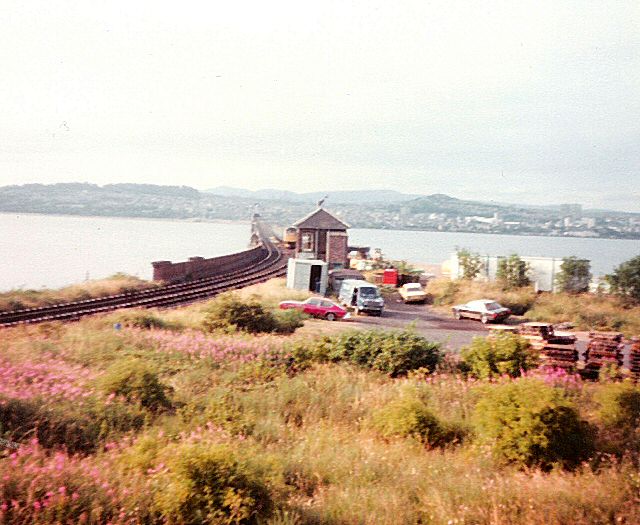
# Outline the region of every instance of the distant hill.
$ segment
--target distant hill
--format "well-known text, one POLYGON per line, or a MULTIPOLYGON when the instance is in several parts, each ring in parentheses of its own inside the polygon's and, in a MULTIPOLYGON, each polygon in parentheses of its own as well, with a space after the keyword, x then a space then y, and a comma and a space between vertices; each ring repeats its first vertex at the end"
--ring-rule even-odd
POLYGON ((287 227, 314 209, 318 201, 328 195, 324 207, 355 228, 403 229, 457 232, 505 233, 523 235, 569 236, 640 239, 640 214, 583 210, 575 204, 541 207, 490 203, 458 199, 444 194, 422 195, 404 194, 394 190, 375 190, 298 193, 280 190, 265 190, 253 191, 223 187, 204 192, 185 186, 165 186, 146 184, 110 184, 102 186, 84 183, 46 184, 32 184, 0 187, 0 212, 185 219, 190 220, 249 220, 256 211, 273 227, 287 227))
POLYGON ((328 195, 327 204, 361 203, 363 202, 378 203, 403 202, 421 197, 421 195, 406 194, 393 190, 378 190, 332 191, 301 193, 297 193, 285 190, 269 189, 255 190, 255 191, 224 186, 213 188, 203 192, 224 196, 229 196, 267 200, 277 200, 281 201, 314 203, 328 195))

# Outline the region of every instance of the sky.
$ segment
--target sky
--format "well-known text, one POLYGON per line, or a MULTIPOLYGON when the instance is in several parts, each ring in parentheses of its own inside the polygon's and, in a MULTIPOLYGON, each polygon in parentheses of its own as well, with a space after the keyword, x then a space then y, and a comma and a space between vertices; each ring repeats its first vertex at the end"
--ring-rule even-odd
POLYGON ((640 212, 640 3, 636 1, 399 1, 184 2, 99 0, 57 1, 4 0, 0 5, 3 29, 0 33, 0 184, 79 182, 102 184, 124 182, 191 186, 202 190, 222 185, 251 189, 274 188, 302 191, 389 189, 421 194, 443 193, 464 199, 535 204, 576 202, 588 207, 640 212))

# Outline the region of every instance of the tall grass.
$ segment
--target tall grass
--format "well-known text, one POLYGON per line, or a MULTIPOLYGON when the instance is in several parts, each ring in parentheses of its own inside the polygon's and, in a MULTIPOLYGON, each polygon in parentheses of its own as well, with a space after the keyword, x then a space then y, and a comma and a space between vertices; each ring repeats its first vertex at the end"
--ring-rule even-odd
POLYGON ((640 335, 640 307, 625 307, 617 298, 609 296, 601 296, 593 294, 574 295, 564 294, 545 294, 539 295, 533 307, 526 313, 526 318, 533 321, 545 321, 555 323, 568 321, 575 324, 576 328, 584 330, 607 330, 620 331, 629 336, 640 335))
POLYGON ((77 284, 58 289, 28 290, 16 290, 0 293, 0 311, 8 311, 53 305, 59 303, 72 302, 150 288, 159 286, 159 283, 146 281, 134 276, 119 273, 105 279, 88 281, 81 284, 77 284))
MULTIPOLYGON (((637 424, 637 410, 628 403, 638 398, 637 387, 595 384, 553 375, 541 377, 548 387, 562 389, 598 435, 599 443, 616 436, 616 447, 571 472, 558 468, 545 473, 537 469, 498 465, 481 439, 474 417, 485 392, 517 379, 470 380, 452 372, 417 370, 398 378, 348 363, 310 363, 304 370, 293 367, 286 336, 206 335, 198 331, 125 326, 117 331, 108 316, 69 323, 0 330, 1 374, 5 381, 0 392, 0 502, 0 525, 33 523, 158 524, 167 522, 293 524, 489 524, 640 523, 640 486, 633 432, 613 434, 623 416, 627 426, 637 424), (132 362, 151 371, 170 397, 171 406, 159 411, 145 406, 140 395, 130 395, 125 365, 132 362), (433 442, 424 438, 423 422, 430 429, 455 430, 456 439, 433 442), (377 425, 377 418, 390 416, 398 426, 377 425), (255 504, 263 494, 272 506, 255 504), (118 389, 111 387, 115 369, 118 389)), ((153 314, 166 323, 177 314, 159 311, 153 314)))

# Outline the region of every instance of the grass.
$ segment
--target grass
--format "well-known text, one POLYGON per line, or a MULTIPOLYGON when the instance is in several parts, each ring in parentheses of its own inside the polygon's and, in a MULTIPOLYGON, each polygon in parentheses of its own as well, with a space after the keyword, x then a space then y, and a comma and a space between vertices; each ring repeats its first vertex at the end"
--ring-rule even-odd
POLYGON ((89 281, 55 290, 44 289, 40 290, 16 290, 0 293, 0 311, 8 311, 47 306, 63 303, 83 300, 150 288, 159 286, 159 283, 146 281, 134 276, 118 273, 106 279, 89 281))
MULTIPOLYGON (((636 389, 542 375, 542 380, 564 392, 601 442, 616 436, 616 446, 571 471, 555 468, 548 472, 497 463, 488 445, 479 437, 475 414, 485 393, 516 380, 466 378, 443 366, 434 373, 419 369, 400 378, 347 363, 312 363, 302 371, 291 366, 290 345, 313 339, 341 323, 310 322, 295 335, 206 334, 200 330, 204 306, 196 305, 176 310, 150 312, 158 322, 131 324, 115 329, 116 313, 66 324, 54 323, 0 330, 0 438, 19 444, 18 450, 0 445, 0 525, 31 523, 160 524, 170 519, 206 523, 259 523, 264 525, 369 524, 547 524, 640 523, 637 437, 634 424, 628 434, 615 434, 621 412, 617 408, 618 390, 636 389), (154 389, 158 379, 169 401, 158 410, 148 408, 140 395, 121 389, 130 385, 120 377, 133 361, 140 369, 141 387, 154 389), (429 413, 456 438, 431 443, 402 419, 429 413), (400 430, 387 431, 375 422, 390 408, 401 408, 388 414, 400 430), (273 511, 255 505, 254 494, 267 494, 273 511), (176 506, 172 489, 189 505, 176 506), (222 500, 212 487, 228 487, 222 500)), ((257 294, 272 305, 291 296, 280 281, 244 293, 257 294)))
POLYGON ((576 296, 565 294, 541 294, 537 299, 534 305, 526 314, 526 318, 533 321, 546 321, 556 323, 568 321, 575 324, 576 328, 584 330, 609 330, 622 332, 628 336, 640 335, 640 307, 627 307, 614 297, 591 294, 585 294, 576 296))

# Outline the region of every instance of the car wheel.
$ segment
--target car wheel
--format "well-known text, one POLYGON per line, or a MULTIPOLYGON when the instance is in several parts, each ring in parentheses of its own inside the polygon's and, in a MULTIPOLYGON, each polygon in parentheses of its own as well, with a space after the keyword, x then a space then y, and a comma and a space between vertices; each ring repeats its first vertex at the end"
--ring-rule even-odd
POLYGON ((459 311, 457 310, 455 310, 454 313, 454 317, 456 320, 460 320, 462 317, 459 311))
POLYGON ((336 317, 334 313, 329 313, 326 315, 326 319, 329 321, 333 321, 337 318, 336 317))
POLYGON ((484 314, 483 313, 481 317, 481 321, 483 324, 487 324, 489 320, 487 316, 484 314))

